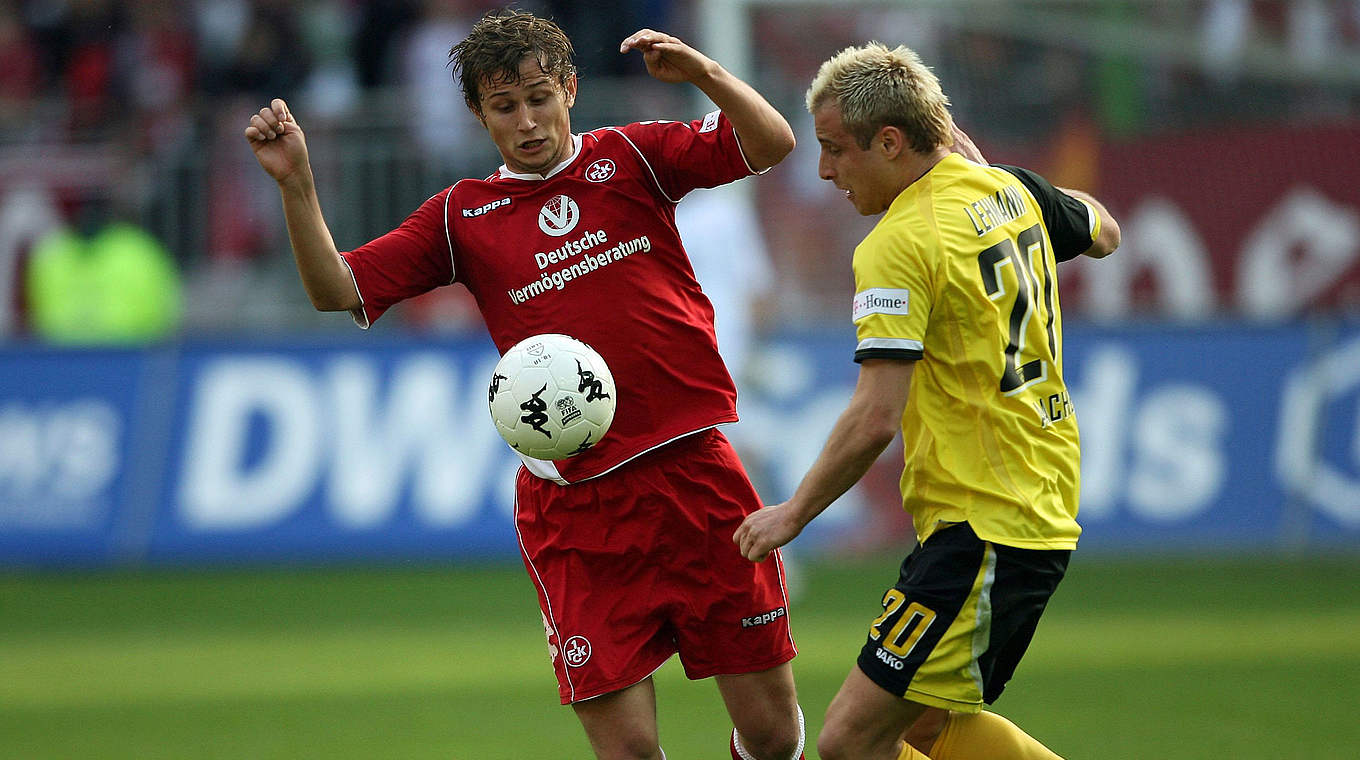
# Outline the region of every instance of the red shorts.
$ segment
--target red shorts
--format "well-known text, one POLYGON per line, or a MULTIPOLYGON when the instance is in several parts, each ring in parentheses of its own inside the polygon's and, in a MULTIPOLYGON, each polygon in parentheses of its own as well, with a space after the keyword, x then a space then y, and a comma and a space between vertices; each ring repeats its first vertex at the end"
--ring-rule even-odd
POLYGON ((788 604, 780 557, 758 564, 743 559, 731 537, 746 515, 760 507, 760 500, 726 437, 710 429, 669 444, 603 476, 565 487, 520 471, 517 480, 516 526, 524 563, 537 590, 563 705, 638 684, 678 652, 689 679, 762 671, 792 660, 796 653, 788 626, 788 604))

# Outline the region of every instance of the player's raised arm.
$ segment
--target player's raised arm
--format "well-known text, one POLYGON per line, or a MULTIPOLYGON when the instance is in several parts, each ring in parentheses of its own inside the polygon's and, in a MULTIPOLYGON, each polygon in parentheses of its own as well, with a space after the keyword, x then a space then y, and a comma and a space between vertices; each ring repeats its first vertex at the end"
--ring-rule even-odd
POLYGON ((343 262, 323 217, 316 191, 303 132, 283 99, 274 99, 269 106, 252 115, 244 133, 260 165, 277 183, 281 194, 291 246, 302 282, 313 306, 320 311, 341 311, 360 307, 362 302, 348 268, 343 262))
POLYGON ((1120 244, 1122 237, 1120 229, 1116 221, 1103 204, 1088 193, 1067 188, 1058 188, 1061 192, 1084 201, 1095 211, 1098 217, 1098 228, 1091 246, 1082 255, 1093 258, 1103 258, 1114 252, 1120 244))
POLYGON ((778 163, 793 150, 796 141, 793 130, 783 116, 752 87, 729 72, 716 62, 673 36, 649 29, 642 29, 625 39, 619 47, 622 54, 634 49, 642 53, 649 74, 662 82, 689 82, 704 92, 727 117, 740 137, 742 149, 749 164, 757 170, 764 170, 778 163))

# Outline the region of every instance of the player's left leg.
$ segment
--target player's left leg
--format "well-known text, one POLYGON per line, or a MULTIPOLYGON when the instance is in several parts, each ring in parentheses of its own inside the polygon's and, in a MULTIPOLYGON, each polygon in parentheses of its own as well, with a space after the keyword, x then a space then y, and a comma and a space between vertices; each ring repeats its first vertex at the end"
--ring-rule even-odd
POLYGON ((730 748, 735 760, 795 760, 802 755, 803 733, 790 662, 797 653, 789 628, 787 595, 779 552, 763 563, 752 563, 743 557, 731 538, 746 516, 761 507, 761 502, 730 443, 718 430, 692 435, 687 458, 669 472, 673 506, 663 548, 676 571, 666 575, 665 584, 650 591, 668 600, 674 640, 687 676, 693 680, 714 677, 736 729, 730 748))
POLYGON ((925 755, 930 755, 933 745, 947 724, 951 711, 935 707, 929 707, 906 730, 902 738, 907 744, 911 745, 925 755))
POLYGON ((984 711, 974 714, 950 712, 945 726, 930 751, 931 760, 986 760, 1004 757, 1008 760, 1061 760, 1060 757, 1007 719, 995 713, 984 711))
POLYGON ((798 760, 802 758, 806 735, 803 716, 798 705, 791 666, 785 663, 767 670, 736 675, 716 675, 715 680, 735 727, 730 747, 734 760, 798 760))
POLYGON ((863 760, 873 758, 880 760, 902 757, 915 759, 919 756, 908 749, 906 754, 898 755, 906 746, 900 737, 928 708, 924 705, 894 695, 872 680, 856 664, 827 709, 825 724, 817 742, 818 753, 825 760, 863 760))

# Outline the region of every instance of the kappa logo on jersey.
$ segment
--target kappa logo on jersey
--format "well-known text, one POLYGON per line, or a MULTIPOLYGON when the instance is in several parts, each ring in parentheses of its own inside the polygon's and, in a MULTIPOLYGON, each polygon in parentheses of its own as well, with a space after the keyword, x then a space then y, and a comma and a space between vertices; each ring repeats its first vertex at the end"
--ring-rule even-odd
POLYGON ((593 162, 585 171, 584 175, 590 182, 599 183, 609 180, 614 174, 616 169, 615 163, 610 159, 604 158, 593 162))
POLYGON ((570 233, 576 226, 580 219, 580 208, 574 200, 565 195, 557 195, 548 201, 540 210, 538 218, 538 225, 545 234, 555 237, 559 237, 570 233))
POLYGON ((585 637, 577 635, 567 639, 562 649, 566 664, 571 667, 581 667, 587 663, 591 655, 591 644, 585 637))
POLYGON ((498 200, 492 201, 474 209, 465 208, 461 210, 463 217, 470 218, 480 216, 488 213, 498 208, 510 205, 512 198, 506 197, 498 200))

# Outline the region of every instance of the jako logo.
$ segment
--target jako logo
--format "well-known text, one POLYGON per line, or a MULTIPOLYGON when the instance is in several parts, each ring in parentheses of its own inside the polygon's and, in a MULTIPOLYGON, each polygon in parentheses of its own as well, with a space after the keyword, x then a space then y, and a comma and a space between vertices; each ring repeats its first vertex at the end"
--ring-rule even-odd
POLYGON ((548 201, 540 210, 538 218, 538 225, 545 234, 555 237, 566 235, 574 229, 580 218, 580 211, 577 203, 566 195, 557 195, 548 201))
POLYGON ((490 202, 474 209, 462 209, 462 215, 468 218, 480 216, 502 207, 510 205, 511 201, 510 197, 506 197, 501 199, 490 202))

